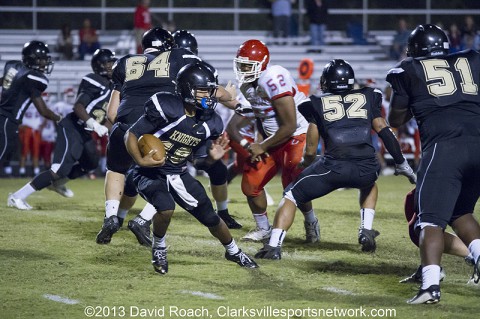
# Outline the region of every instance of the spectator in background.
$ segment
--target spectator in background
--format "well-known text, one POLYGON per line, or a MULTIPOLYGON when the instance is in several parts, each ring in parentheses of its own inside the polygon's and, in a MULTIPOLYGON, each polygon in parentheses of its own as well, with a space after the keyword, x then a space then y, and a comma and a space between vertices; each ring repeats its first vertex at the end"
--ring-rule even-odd
POLYGON ((57 38, 56 49, 56 51, 60 53, 61 55, 60 59, 71 60, 73 59, 73 37, 72 37, 70 25, 66 23, 65 22, 62 26, 61 30, 57 38))
POLYGON ((101 47, 98 39, 98 35, 96 29, 92 27, 90 19, 86 18, 83 22, 83 26, 79 31, 79 35, 80 43, 78 51, 80 60, 84 60, 85 55, 93 55, 95 51, 101 47))
POLYGON ((450 41, 450 53, 454 53, 463 50, 462 36, 457 24, 453 23, 450 26, 448 33, 448 37, 450 41))
POLYGON ((390 49, 390 57, 394 60, 403 60, 406 56, 406 52, 405 54, 408 38, 411 32, 408 27, 408 25, 405 19, 401 18, 398 22, 398 27, 396 35, 394 37, 392 45, 390 49))
POLYGON ((139 0, 134 15, 134 30, 136 45, 136 54, 143 54, 142 44, 142 40, 143 34, 147 31, 152 28, 151 18, 152 18, 149 8, 150 4, 150 0, 139 0))
POLYGON ((326 0, 306 0, 306 7, 307 15, 309 19, 310 32, 311 40, 311 45, 325 45, 324 36, 325 32, 327 28, 328 22, 328 8, 326 0))
MULTIPOLYGON (((295 3, 295 0, 269 0, 272 2, 271 11, 273 18, 273 38, 288 38, 290 35, 290 31, 292 12, 292 4, 295 3)), ((286 44, 286 42, 282 40, 281 44, 286 44)))
POLYGON ((469 15, 470 16, 466 16, 464 21, 464 25, 461 30, 461 34, 462 38, 463 46, 464 49, 474 49, 474 46, 477 30, 473 17, 469 15))

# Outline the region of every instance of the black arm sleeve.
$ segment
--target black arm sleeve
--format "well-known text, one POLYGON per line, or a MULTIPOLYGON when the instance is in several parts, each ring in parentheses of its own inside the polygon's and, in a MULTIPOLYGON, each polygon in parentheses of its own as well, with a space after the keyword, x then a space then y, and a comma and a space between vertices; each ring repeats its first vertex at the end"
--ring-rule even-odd
POLYGON ((399 143, 394 134, 391 130, 390 127, 385 127, 379 132, 378 133, 379 136, 382 140, 388 152, 390 153, 394 160, 396 164, 402 164, 405 160, 405 159, 402 153, 399 143))

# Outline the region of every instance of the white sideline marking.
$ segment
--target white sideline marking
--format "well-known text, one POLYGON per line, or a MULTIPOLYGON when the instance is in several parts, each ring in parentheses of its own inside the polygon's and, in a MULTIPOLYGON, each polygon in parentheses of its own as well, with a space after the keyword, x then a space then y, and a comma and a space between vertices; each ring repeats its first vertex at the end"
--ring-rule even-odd
POLYGON ((184 294, 189 294, 202 297, 209 299, 212 299, 223 300, 224 298, 220 296, 210 293, 206 293, 198 291, 181 290, 180 292, 184 294))
POLYGON ((71 299, 59 296, 58 295, 44 294, 43 297, 50 300, 66 304, 71 304, 69 305, 77 304, 80 302, 79 300, 71 299))
POLYGON ((324 287, 321 289, 328 291, 328 292, 332 292, 337 294, 346 295, 356 295, 356 294, 350 291, 337 288, 333 287, 324 287))

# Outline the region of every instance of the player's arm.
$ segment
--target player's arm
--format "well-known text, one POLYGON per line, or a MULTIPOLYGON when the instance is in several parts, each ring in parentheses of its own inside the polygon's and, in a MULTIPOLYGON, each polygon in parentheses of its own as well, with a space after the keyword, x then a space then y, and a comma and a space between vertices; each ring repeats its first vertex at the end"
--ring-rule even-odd
POLYGON ((392 127, 397 128, 406 123, 412 118, 412 114, 409 105, 408 98, 399 95, 394 93, 393 91, 389 110, 388 121, 392 127))
POLYGON ((152 123, 145 118, 144 114, 125 134, 124 142, 127 150, 131 156, 135 161, 138 165, 146 167, 152 167, 161 166, 165 164, 166 157, 159 161, 155 160, 152 156, 157 152, 153 150, 149 153, 144 156, 143 157, 138 146, 138 139, 141 135, 153 132, 155 128, 152 123))
POLYGON ((304 154, 302 161, 300 164, 301 167, 307 167, 315 161, 317 153, 318 145, 320 138, 318 131, 317 125, 314 123, 309 123, 306 136, 306 142, 304 154))
POLYGON ((227 126, 226 131, 229 135, 230 139, 238 143, 244 147, 244 148, 248 148, 249 144, 247 140, 243 138, 243 136, 239 133, 240 129, 250 124, 251 120, 243 116, 237 115, 239 114, 234 113, 227 126))
POLYGON ((107 106, 107 117, 108 121, 112 124, 114 124, 116 120, 118 110, 120 103, 120 92, 116 90, 113 90, 111 94, 109 102, 107 106))
POLYGON ((81 92, 78 96, 74 104, 73 109, 74 114, 81 120, 85 123, 85 129, 87 130, 96 131, 97 135, 101 137, 107 134, 109 129, 105 126, 98 123, 96 119, 90 117, 86 110, 86 106, 92 101, 92 97, 84 92, 81 92))
POLYGON ((62 118, 62 116, 53 112, 52 110, 48 108, 40 94, 39 96, 31 97, 31 99, 34 105, 40 114, 41 115, 46 118, 52 120, 56 122, 60 121, 62 118))

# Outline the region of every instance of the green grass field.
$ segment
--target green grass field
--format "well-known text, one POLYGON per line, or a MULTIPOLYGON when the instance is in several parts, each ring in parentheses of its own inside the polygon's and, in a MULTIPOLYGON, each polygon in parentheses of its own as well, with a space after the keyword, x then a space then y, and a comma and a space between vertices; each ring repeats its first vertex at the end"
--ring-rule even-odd
MULTIPOLYGON (((303 218, 299 214, 285 241, 281 261, 257 260, 260 266, 257 270, 243 269, 223 258, 224 249, 203 226, 180 208, 174 215, 167 238, 169 249, 169 274, 162 276, 155 273, 150 263, 150 250, 138 244, 134 236, 125 227, 114 236, 111 244, 102 246, 95 243, 95 237, 102 224, 104 209, 103 180, 76 180, 69 184, 76 196, 70 200, 48 190, 33 194, 27 201, 35 208, 31 211, 21 211, 6 207, 7 195, 25 184, 26 179, 0 179, 2 230, 0 234, 0 318, 258 318, 354 318, 371 317, 398 318, 480 318, 480 287, 465 285, 473 270, 460 257, 444 256, 442 263, 447 275, 442 284, 442 301, 436 305, 407 305, 406 301, 416 293, 417 285, 399 284, 399 280, 413 272, 419 264, 419 251, 410 241, 402 209, 404 196, 412 187, 404 177, 382 176, 379 180, 379 198, 374 225, 381 233, 377 240, 376 254, 362 253, 357 242, 359 215, 356 190, 337 191, 313 202, 321 224, 321 244, 303 245, 303 218), (345 311, 342 317, 338 311, 345 311)), ((253 255, 262 244, 239 242, 239 238, 255 226, 237 179, 230 187, 230 212, 244 225, 243 229, 231 231, 241 248, 253 255)), ((277 203, 281 196, 281 185, 277 177, 268 188, 277 203)), ((128 219, 136 215, 145 203, 140 198, 128 219)), ((269 217, 272 222, 276 207, 269 207, 269 217)), ((205 186, 206 179, 200 178, 205 186)))

